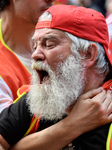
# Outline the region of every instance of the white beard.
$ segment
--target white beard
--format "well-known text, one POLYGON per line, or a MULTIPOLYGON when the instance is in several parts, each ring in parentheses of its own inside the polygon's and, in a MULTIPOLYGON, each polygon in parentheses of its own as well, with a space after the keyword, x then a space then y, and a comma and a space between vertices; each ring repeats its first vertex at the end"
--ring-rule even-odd
POLYGON ((80 62, 80 58, 77 59, 73 57, 75 56, 71 56, 63 63, 58 64, 57 71, 57 75, 55 75, 51 69, 50 69, 48 65, 46 68, 46 64, 42 65, 44 69, 49 70, 48 72, 50 72, 50 79, 49 77, 50 82, 49 84, 45 84, 38 86, 38 78, 37 73, 38 72, 34 71, 33 80, 33 85, 31 90, 28 95, 27 102, 29 106, 30 112, 38 117, 41 113, 41 119, 53 120, 57 120, 62 118, 65 113, 66 115, 66 110, 70 105, 74 103, 81 94, 84 88, 84 68, 82 68, 82 66, 80 62))

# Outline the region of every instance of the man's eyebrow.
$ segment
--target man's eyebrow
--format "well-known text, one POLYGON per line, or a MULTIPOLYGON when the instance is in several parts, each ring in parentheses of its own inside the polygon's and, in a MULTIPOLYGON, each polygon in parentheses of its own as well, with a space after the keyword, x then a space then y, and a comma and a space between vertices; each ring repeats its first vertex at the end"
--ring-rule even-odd
POLYGON ((45 40, 54 39, 58 39, 58 37, 51 35, 47 36, 45 36, 40 39, 41 40, 47 39, 45 40))
MULTIPOLYGON (((45 36, 40 38, 40 42, 41 41, 45 39, 47 40, 50 39, 58 39, 58 37, 51 35, 47 36, 45 36)), ((33 41, 38 41, 33 37, 30 39, 33 41)))

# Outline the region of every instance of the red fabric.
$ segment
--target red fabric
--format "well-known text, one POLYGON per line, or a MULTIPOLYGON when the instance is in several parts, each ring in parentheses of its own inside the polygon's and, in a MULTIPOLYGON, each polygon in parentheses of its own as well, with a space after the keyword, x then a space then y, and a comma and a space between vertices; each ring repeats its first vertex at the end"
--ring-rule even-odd
MULTIPOLYGON (((112 51, 112 37, 109 44, 109 47, 111 53, 112 51)), ((111 58, 112 60, 112 57, 111 58)))
MULTIPOLYGON (((36 121, 34 125, 28 134, 30 134, 36 132, 39 126, 40 118, 40 116, 36 121)), ((35 115, 33 115, 30 125, 30 127, 35 118, 35 115)))
POLYGON ((112 90, 112 79, 108 81, 103 84, 102 86, 105 90, 109 90, 107 89, 112 90))
POLYGON ((30 83, 30 79, 31 75, 25 67, 16 56, 14 53, 5 47, 4 46, 1 42, 0 40, 0 75, 9 87, 13 95, 13 99, 15 100, 18 96, 17 95, 17 90, 24 84, 28 84, 30 83))
MULTIPOLYGON (((109 43, 108 30, 107 25, 104 17, 101 13, 89 8, 81 7, 77 7, 73 5, 69 5, 62 4, 58 5, 54 5, 52 6, 47 10, 45 10, 50 12, 52 16, 52 20, 47 24, 46 25, 44 20, 44 24, 42 23, 43 21, 37 23, 36 28, 34 29, 47 28, 53 28, 58 29, 69 32, 70 33, 78 37, 83 38, 88 40, 97 42, 103 45, 103 46, 108 57, 110 58, 110 56, 108 53, 108 41, 109 43), (40 25, 41 23, 42 25, 42 26, 40 25)), ((110 63, 112 64, 112 57, 111 55, 110 63)))
MULTIPOLYGON (((18 91, 20 96, 21 95, 24 93, 28 93, 30 91, 31 87, 31 85, 22 85, 19 89, 18 91)), ((27 134, 27 135, 32 133, 36 132, 39 126, 40 116, 39 116, 34 124, 31 129, 27 134)), ((30 125, 31 126, 35 118, 35 115, 33 115, 30 125)))
POLYGON ((19 91, 18 89, 19 95, 23 95, 21 94, 26 93, 30 90, 31 86, 32 85, 22 85, 22 87, 20 87, 19 91))
POLYGON ((112 150, 112 136, 111 134, 110 143, 110 150, 112 150))
POLYGON ((112 37, 109 44, 109 46, 107 56, 109 60, 111 65, 112 65, 112 37))
MULTIPOLYGON (((27 134, 30 134, 36 132, 39 126, 40 118, 41 118, 39 115, 39 117, 36 121, 30 132, 27 134)), ((103 84, 102 86, 105 90, 109 90, 108 89, 112 90, 111 86, 112 88, 112 79, 108 81, 103 84)), ((27 91, 27 93, 30 89, 30 85, 25 85, 25 89, 24 87, 23 89, 24 85, 21 89, 20 87, 21 93, 22 95, 22 93, 27 91)), ((33 115, 30 125, 30 127, 35 118, 35 115, 33 115)), ((111 140, 112 142, 112 137, 111 140)), ((112 147, 112 144, 110 144, 111 145, 112 147)))

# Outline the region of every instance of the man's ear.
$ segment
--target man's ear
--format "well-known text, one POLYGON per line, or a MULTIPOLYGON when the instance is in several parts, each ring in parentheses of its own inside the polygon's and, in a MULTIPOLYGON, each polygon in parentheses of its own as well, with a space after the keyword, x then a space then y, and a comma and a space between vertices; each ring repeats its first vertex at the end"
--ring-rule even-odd
POLYGON ((91 43, 86 54, 85 59, 84 57, 84 62, 81 62, 84 64, 85 68, 87 68, 92 66, 96 63, 95 62, 98 52, 97 46, 93 43, 91 43))

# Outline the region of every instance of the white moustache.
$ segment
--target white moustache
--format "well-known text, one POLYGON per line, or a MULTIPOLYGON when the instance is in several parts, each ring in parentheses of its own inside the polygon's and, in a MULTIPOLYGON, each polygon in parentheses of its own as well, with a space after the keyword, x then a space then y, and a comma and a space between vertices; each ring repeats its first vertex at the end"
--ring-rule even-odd
POLYGON ((47 71, 51 68, 50 67, 49 65, 44 63, 40 61, 36 62, 33 62, 32 65, 32 69, 35 70, 43 70, 47 71))
POLYGON ((38 61, 37 62, 33 62, 32 64, 32 68, 33 70, 46 71, 49 75, 50 77, 53 73, 53 71, 52 71, 50 66, 49 65, 44 63, 45 62, 38 61))

